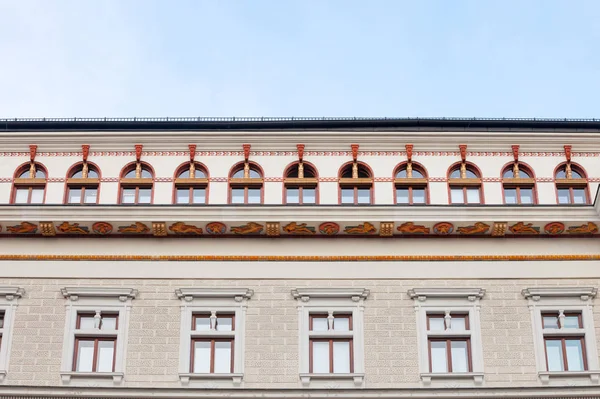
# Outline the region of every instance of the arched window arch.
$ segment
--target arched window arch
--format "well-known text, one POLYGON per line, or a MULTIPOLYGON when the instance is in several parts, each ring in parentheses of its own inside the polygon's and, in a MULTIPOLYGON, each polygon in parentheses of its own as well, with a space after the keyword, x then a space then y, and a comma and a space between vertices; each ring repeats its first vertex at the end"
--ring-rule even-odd
POLYGON ((208 173, 206 167, 198 162, 188 162, 180 166, 176 171, 174 183, 174 203, 179 204, 206 204, 208 196, 208 173))
POLYGON ((65 198, 65 203, 70 204, 98 204, 98 198, 100 179, 100 173, 97 166, 88 162, 81 162, 73 166, 67 174, 67 178, 65 198))
POLYGON ((535 182, 535 178, 532 169, 528 166, 520 162, 511 162, 503 168, 502 173, 503 190, 504 204, 533 204, 537 202, 537 196, 535 182))
POLYGON ((403 162, 395 168, 394 177, 394 184, 396 192, 395 201, 396 199, 396 204, 428 204, 428 189, 427 174, 425 168, 421 165, 412 161, 410 162, 403 162))
POLYGON ((284 176, 284 204, 294 204, 298 205, 309 204, 314 204, 318 203, 318 177, 316 169, 312 164, 303 161, 301 162, 296 162, 287 167, 284 176))
POLYGON ((36 162, 29 162, 18 167, 15 173, 11 202, 14 204, 43 204, 45 200, 45 194, 47 179, 47 171, 42 165, 36 162))
POLYGON ((344 165, 340 168, 339 175, 340 204, 372 204, 373 200, 373 175, 369 167, 365 164, 361 162, 351 162, 344 165))
POLYGON ((264 183, 262 170, 258 164, 251 162, 241 162, 231 169, 229 181, 229 199, 231 204, 263 204, 263 187, 264 183))
POLYGON ((153 182, 154 172, 149 164, 142 162, 135 162, 128 165, 122 170, 120 182, 120 204, 151 204, 153 197, 153 182))
POLYGON ((561 204, 590 204, 589 191, 586 173, 584 169, 579 165, 569 162, 565 162, 557 167, 555 171, 555 179, 558 203, 561 204))
POLYGON ((481 175, 478 169, 474 164, 467 162, 460 162, 449 167, 448 179, 450 202, 452 204, 483 204, 483 199, 482 184, 481 175))

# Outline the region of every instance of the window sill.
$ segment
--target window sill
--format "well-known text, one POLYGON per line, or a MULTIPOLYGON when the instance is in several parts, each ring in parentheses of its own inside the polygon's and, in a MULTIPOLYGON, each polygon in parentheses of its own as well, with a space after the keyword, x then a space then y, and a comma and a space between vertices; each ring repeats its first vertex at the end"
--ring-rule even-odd
POLYGON ((62 383, 69 383, 72 378, 93 379, 112 379, 114 384, 120 384, 123 379, 124 373, 120 372, 60 372, 62 383))
POLYGON ((240 386, 243 377, 243 373, 181 373, 179 375, 180 380, 183 385, 188 385, 190 381, 195 379, 200 380, 231 380, 234 386, 240 386))
POLYGON ((0 370, 0 382, 2 382, 5 378, 7 374, 7 371, 5 370, 0 370))
POLYGON ((303 386, 309 386, 312 379, 313 380, 326 380, 330 381, 343 380, 353 380, 355 386, 358 387, 362 386, 364 379, 364 373, 322 373, 300 373, 299 377, 301 382, 303 386))
POLYGON ((476 385, 482 385, 484 378, 484 372, 466 372, 464 373, 420 373, 421 379, 425 385, 430 385, 432 380, 441 379, 447 380, 458 379, 472 379, 476 385))
POLYGON ((592 371, 556 371, 552 372, 544 371, 538 372, 540 379, 543 384, 548 384, 551 378, 560 378, 583 377, 589 377, 591 382, 594 384, 600 383, 600 370, 596 370, 592 371))

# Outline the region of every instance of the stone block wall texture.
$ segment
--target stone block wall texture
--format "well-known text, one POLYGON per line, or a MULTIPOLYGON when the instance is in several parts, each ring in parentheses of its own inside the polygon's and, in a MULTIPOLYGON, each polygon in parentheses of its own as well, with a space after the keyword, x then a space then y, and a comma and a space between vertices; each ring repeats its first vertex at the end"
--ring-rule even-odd
MULTIPOLYGON (((62 385, 59 373, 62 353, 66 302, 59 290, 66 286, 119 286, 138 289, 139 295, 132 304, 123 387, 181 387, 178 371, 180 319, 180 301, 174 293, 176 288, 198 286, 236 287, 252 288, 255 293, 248 303, 247 311, 244 388, 299 388, 297 303, 290 293, 291 289, 304 286, 320 287, 335 286, 368 288, 371 293, 365 303, 365 388, 420 387, 416 322, 413 302, 406 293, 413 287, 473 287, 486 289, 486 295, 481 301, 481 320, 485 377, 485 386, 541 386, 536 372, 532 327, 527 302, 520 293, 522 289, 535 286, 600 286, 600 280, 583 279, 577 280, 393 280, 212 280, 42 279, 3 279, 0 284, 24 287, 27 293, 19 301, 15 317, 8 373, 3 384, 43 386, 62 385)), ((596 333, 600 337, 600 307, 594 306, 596 333)))

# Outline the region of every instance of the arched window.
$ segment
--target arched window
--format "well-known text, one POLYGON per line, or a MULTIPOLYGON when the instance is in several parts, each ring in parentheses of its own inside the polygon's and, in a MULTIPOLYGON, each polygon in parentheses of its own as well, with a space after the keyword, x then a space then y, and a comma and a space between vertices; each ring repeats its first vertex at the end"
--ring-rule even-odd
POLYGON ((316 170, 313 166, 305 162, 297 162, 288 167, 285 173, 284 184, 285 193, 284 198, 284 204, 295 204, 299 205, 306 204, 317 204, 317 194, 318 182, 316 170))
POLYGON ((364 164, 360 162, 352 162, 345 165, 340 169, 339 178, 340 202, 342 204, 372 204, 372 199, 373 177, 369 168, 364 164))
POLYGON ((449 175, 448 180, 450 195, 450 204, 483 204, 482 183, 480 174, 476 167, 472 164, 467 162, 461 162, 449 168, 449 175))
POLYGON ((142 162, 138 162, 125 167, 122 172, 122 176, 120 180, 120 204, 148 204, 152 203, 153 193, 153 172, 150 166, 142 162))
POLYGON ((232 168, 229 181, 230 189, 230 204, 261 204, 263 201, 263 176, 260 168, 257 164, 250 162, 242 162, 232 168))
POLYGON ((502 176, 504 197, 504 204, 534 204, 536 200, 535 180, 532 170, 527 166, 519 162, 515 162, 508 165, 504 168, 502 176))
POLYGON ((73 166, 67 178, 65 203, 72 204, 96 204, 98 201, 98 195, 100 179, 98 167, 87 162, 86 162, 73 166))
POLYGON ((424 204, 428 203, 427 180, 425 169, 420 165, 413 162, 406 162, 397 166, 394 176, 394 182, 396 193, 396 204, 424 204))
POLYGON ((580 166, 569 162, 561 164, 556 170, 555 179, 558 202, 560 204, 589 204, 589 198, 588 185, 585 170, 580 166))
POLYGON ((208 175, 207 170, 204 166, 197 162, 189 162, 178 168, 175 177, 175 190, 174 199, 176 204, 207 204, 208 180, 208 175))
POLYGON ((47 178, 47 173, 44 167, 38 163, 32 162, 20 166, 16 171, 14 181, 12 197, 12 204, 43 204, 45 199, 45 193, 47 178))

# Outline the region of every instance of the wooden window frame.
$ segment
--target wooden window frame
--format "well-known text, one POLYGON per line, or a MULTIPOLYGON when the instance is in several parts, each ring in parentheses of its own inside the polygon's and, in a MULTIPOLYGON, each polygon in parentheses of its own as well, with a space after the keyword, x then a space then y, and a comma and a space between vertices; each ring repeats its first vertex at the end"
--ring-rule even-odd
POLYGON ((209 181, 208 174, 206 167, 198 162, 194 162, 194 165, 196 172, 201 172, 206 177, 178 177, 187 171, 189 174, 190 166, 190 161, 178 167, 176 171, 174 179, 173 204, 178 205, 204 205, 208 204, 209 181), (194 203, 193 200, 193 189, 205 189, 205 195, 204 202, 194 203), (188 202, 177 202, 178 198, 178 191, 184 189, 188 189, 188 202))
MULTIPOLYGON (((201 318, 209 318, 210 320, 211 314, 209 313, 197 312, 193 312, 191 319, 192 322, 191 329, 192 332, 197 331, 201 331, 206 332, 207 330, 196 330, 196 319, 201 318)), ((232 327, 231 331, 226 331, 231 333, 235 332, 235 313, 225 312, 221 313, 219 311, 216 315, 217 320, 216 325, 218 328, 218 318, 230 318, 232 321, 232 327)), ((220 331, 217 329, 213 330, 208 330, 209 331, 220 331)))
POLYGON ((67 182, 66 192, 65 199, 65 204, 78 205, 76 204, 83 205, 89 205, 98 204, 99 200, 99 183, 78 184, 72 183, 67 182), (96 201, 92 203, 85 202, 85 193, 86 189, 96 189, 96 201), (80 202, 69 202, 70 194, 71 190, 81 190, 80 202))
POLYGON ((349 361, 350 369, 349 373, 354 373, 354 365, 353 342, 353 338, 309 338, 309 373, 313 373, 313 365, 314 361, 313 352, 313 344, 316 342, 329 342, 329 370, 328 374, 334 374, 334 367, 333 348, 335 342, 349 342, 349 361))
MULTIPOLYGON (((118 313, 106 312, 101 312, 100 317, 101 317, 101 321, 106 318, 112 318, 116 319, 115 322, 115 329, 113 330, 117 331, 119 326, 119 315, 118 313)), ((78 312, 77 315, 76 323, 76 327, 75 327, 77 330, 81 329, 81 318, 84 317, 89 317, 93 318, 96 314, 92 312, 78 312)))
POLYGON ((31 204, 32 194, 34 188, 42 188, 43 192, 42 203, 34 203, 34 205, 41 205, 45 203, 46 189, 46 181, 40 182, 33 181, 38 179, 30 179, 29 178, 30 182, 19 182, 17 183, 15 178, 15 182, 13 188, 13 196, 11 203, 16 205, 31 204), (17 203, 16 200, 18 190, 22 190, 27 188, 28 192, 27 202, 21 202, 17 203))
POLYGON ((466 342, 468 360, 467 358, 468 366, 468 370, 469 374, 473 369, 472 364, 471 337, 428 337, 429 359, 429 371, 432 372, 432 355, 431 346, 432 342, 445 342, 446 350, 446 355, 447 369, 446 373, 453 373, 452 366, 451 342, 466 342))
MULTIPOLYGON (((149 205, 153 203, 154 186, 153 182, 140 182, 138 183, 128 182, 126 183, 121 183, 120 192, 120 204, 127 205, 149 205), (151 191, 150 196, 150 202, 146 203, 139 203, 139 193, 140 189, 148 189, 148 187, 151 191), (134 202, 130 203, 123 203, 124 194, 124 190, 130 190, 135 188, 134 202)), ((150 179, 134 179, 137 180, 152 180, 150 179)))
POLYGON ((235 345, 235 337, 227 338, 196 337, 191 338, 190 359, 190 373, 197 373, 194 371, 195 349, 195 342, 211 342, 210 351, 210 374, 215 374, 214 370, 215 356, 215 342, 229 342, 231 350, 230 361, 230 369, 229 373, 234 373, 235 345))
MULTIPOLYGON (((470 326, 469 314, 468 313, 456 312, 450 312, 451 319, 454 318, 461 318, 465 319, 465 331, 471 331, 470 326)), ((435 319, 440 318, 445 320, 445 314, 439 313, 427 313, 426 316, 427 330, 428 332, 432 331, 430 327, 430 319, 434 318, 435 319)))
POLYGON ((373 192, 374 192, 372 183, 363 183, 358 185, 354 185, 347 183, 343 183, 345 184, 339 183, 339 205, 371 205, 374 203, 373 192), (358 190, 367 188, 369 189, 369 195, 370 199, 369 203, 358 203, 358 190), (342 203, 342 190, 346 189, 353 189, 353 203, 342 203))
POLYGON ((92 373, 97 373, 97 359, 99 343, 101 341, 108 341, 113 342, 113 356, 112 363, 111 372, 115 371, 116 358, 117 346, 117 337, 97 336, 79 336, 75 335, 75 343, 73 357, 73 372, 77 372, 77 364, 79 344, 82 341, 94 341, 94 350, 92 362, 92 373))
POLYGON ((561 345, 563 362, 563 371, 567 372, 570 371, 568 367, 568 362, 566 348, 566 340, 578 340, 581 342, 583 366, 583 371, 588 371, 588 366, 586 352, 586 347, 585 336, 577 335, 572 336, 552 335, 544 335, 543 339, 543 343, 545 355, 546 367, 546 371, 549 371, 548 355, 547 351, 546 342, 549 341, 561 341, 561 345))
MULTIPOLYGON (((349 330, 346 332, 353 332, 353 318, 351 314, 342 313, 340 314, 333 314, 334 320, 334 330, 330 330, 335 332, 335 319, 337 318, 344 319, 348 319, 349 321, 349 330)), ((313 328, 313 320, 316 319, 328 319, 328 314, 324 313, 313 313, 309 314, 309 331, 314 331, 313 328)))

